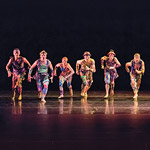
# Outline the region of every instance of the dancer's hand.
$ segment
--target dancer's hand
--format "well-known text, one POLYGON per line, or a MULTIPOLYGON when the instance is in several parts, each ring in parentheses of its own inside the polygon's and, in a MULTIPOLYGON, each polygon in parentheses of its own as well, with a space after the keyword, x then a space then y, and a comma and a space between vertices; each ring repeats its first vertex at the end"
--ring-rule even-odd
POLYGON ((76 71, 76 74, 79 75, 79 73, 80 72, 76 71))
POLYGON ((101 69, 104 69, 104 65, 103 66, 102 64, 101 69))
POLYGON ((141 74, 141 71, 140 71, 136 69, 135 71, 137 74, 141 74))
POLYGON ((90 69, 87 65, 85 69, 87 70, 85 71, 90 71, 90 69))
POLYGON ((113 67, 109 67, 109 69, 116 69, 113 67))
POLYGON ((53 77, 50 77, 51 83, 53 83, 53 77))
POLYGON ((28 75, 28 82, 31 82, 31 75, 28 75))
POLYGON ((8 77, 11 77, 11 73, 12 74, 9 70, 8 72, 8 77))

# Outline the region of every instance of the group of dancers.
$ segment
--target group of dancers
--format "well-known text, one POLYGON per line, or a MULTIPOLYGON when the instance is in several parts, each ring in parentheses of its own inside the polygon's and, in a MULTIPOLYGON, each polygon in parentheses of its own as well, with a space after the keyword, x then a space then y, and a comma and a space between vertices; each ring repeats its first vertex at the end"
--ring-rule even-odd
MULTIPOLYGON (((61 72, 59 76, 59 86, 60 94, 58 98, 63 98, 64 94, 63 85, 65 81, 67 82, 67 86, 69 89, 71 98, 73 95, 73 91, 71 81, 72 83, 72 77, 75 72, 71 66, 68 62, 68 58, 67 57, 63 57, 61 62, 57 64, 56 64, 54 68, 51 62, 47 57, 47 53, 44 49, 40 53, 40 58, 38 59, 31 65, 28 60, 24 57, 20 56, 20 51, 17 47, 13 51, 13 55, 9 60, 9 61, 6 66, 6 69, 8 73, 8 77, 12 77, 12 100, 14 101, 16 98, 16 92, 18 95, 18 100, 22 100, 22 82, 24 79, 26 72, 24 65, 25 64, 27 64, 29 69, 28 74, 28 80, 30 83, 32 79, 35 79, 37 84, 38 96, 41 100, 41 101, 45 103, 45 98, 48 91, 48 86, 51 79, 52 84, 53 82, 53 77, 58 75, 57 74, 57 69, 60 68, 61 72), (37 68, 36 73, 32 78, 32 72, 35 67, 37 68), (51 75, 49 75, 49 67, 51 71, 51 75)), ((104 76, 105 86, 106 96, 105 94, 104 98, 108 98, 109 96, 109 90, 112 97, 114 95, 115 79, 118 77, 117 68, 121 66, 121 65, 116 56, 115 52, 111 49, 106 56, 101 57, 101 68, 104 69, 104 76)), ((80 60, 77 60, 76 65, 76 74, 80 76, 82 81, 81 90, 81 96, 86 97, 87 97, 87 93, 91 86, 93 82, 93 75, 96 71, 95 62, 95 60, 91 58, 91 53, 86 51, 83 55, 84 58, 80 60)), ((140 58, 140 54, 135 52, 134 57, 131 61, 126 63, 125 66, 126 71, 130 74, 131 84, 132 89, 134 94, 133 98, 137 98, 138 97, 138 93, 140 86, 143 73, 144 74, 145 70, 145 66, 144 61, 140 58)))

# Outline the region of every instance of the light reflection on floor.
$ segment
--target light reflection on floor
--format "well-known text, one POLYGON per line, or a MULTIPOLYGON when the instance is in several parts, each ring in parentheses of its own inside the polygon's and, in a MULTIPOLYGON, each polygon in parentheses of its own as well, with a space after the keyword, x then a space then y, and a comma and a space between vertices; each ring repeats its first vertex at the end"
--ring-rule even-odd
POLYGON ((16 101, 12 103, 8 97, 0 98, 0 149, 30 150, 53 149, 57 150, 64 149, 78 150, 82 149, 113 150, 150 150, 150 97, 146 92, 146 97, 144 94, 137 99, 133 100, 132 95, 125 93, 119 93, 119 96, 111 97, 105 100, 102 95, 98 96, 91 96, 91 95, 87 98, 76 96, 72 98, 67 97, 59 100, 56 95, 52 95, 52 97, 48 97, 46 104, 40 102, 40 100, 33 97, 29 98, 25 98, 21 101, 16 101))
POLYGON ((136 99, 128 99, 121 97, 123 98, 116 99, 113 97, 107 98, 109 99, 90 98, 89 101, 87 97, 82 97, 80 98, 71 98, 59 99, 55 98, 51 99, 47 99, 47 101, 45 104, 41 102, 37 99, 33 100, 25 100, 12 102, 12 104, 10 100, 0 100, 0 114, 2 111, 6 111, 6 113, 19 114, 25 113, 44 114, 150 114, 150 100, 136 99))

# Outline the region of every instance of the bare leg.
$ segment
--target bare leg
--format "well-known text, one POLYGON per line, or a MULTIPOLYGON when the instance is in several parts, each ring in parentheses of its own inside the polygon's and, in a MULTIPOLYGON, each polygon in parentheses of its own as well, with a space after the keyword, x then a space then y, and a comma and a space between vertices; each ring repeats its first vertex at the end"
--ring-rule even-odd
POLYGON ((106 96, 105 94, 104 98, 107 98, 109 94, 108 95, 109 91, 109 87, 110 88, 109 84, 106 83, 105 86, 106 96))

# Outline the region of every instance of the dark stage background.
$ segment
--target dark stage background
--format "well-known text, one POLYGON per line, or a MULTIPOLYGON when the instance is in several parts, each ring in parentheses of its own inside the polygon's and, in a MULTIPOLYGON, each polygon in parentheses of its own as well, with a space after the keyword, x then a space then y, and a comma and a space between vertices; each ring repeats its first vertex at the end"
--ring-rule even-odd
MULTIPOLYGON (((125 71, 124 66, 126 62, 131 60, 135 52, 141 53, 141 58, 145 61, 146 67, 146 71, 142 81, 141 90, 150 90, 149 82, 150 72, 149 70, 150 66, 150 36, 150 9, 149 4, 142 1, 142 3, 135 0, 128 1, 114 0, 105 1, 97 0, 72 0, 67 1, 63 0, 59 1, 29 0, 3 0, 0 5, 0 53, 1 51, 0 60, 0 91, 11 90, 11 78, 7 78, 7 72, 5 71, 5 67, 14 48, 18 47, 21 51, 21 55, 27 58, 31 64, 37 59, 39 58, 39 52, 44 48, 48 53, 48 59, 50 59, 53 65, 61 61, 61 57, 67 56, 71 65, 75 69, 76 60, 81 59, 84 51, 90 51, 96 62, 96 67, 97 71, 94 75, 94 81, 91 90, 104 90, 103 72, 100 68, 100 59, 102 56, 107 54, 111 47, 117 53, 117 57, 123 66, 117 70, 120 76, 116 81, 116 90, 131 90, 129 76, 125 71)), ((73 88, 76 90, 80 90, 81 81, 78 75, 74 75, 73 80, 73 88)), ((23 86, 24 90, 36 90, 35 81, 31 83, 24 81, 23 86)), ((49 90, 58 90, 58 77, 55 76, 54 83, 49 86, 49 90)))

